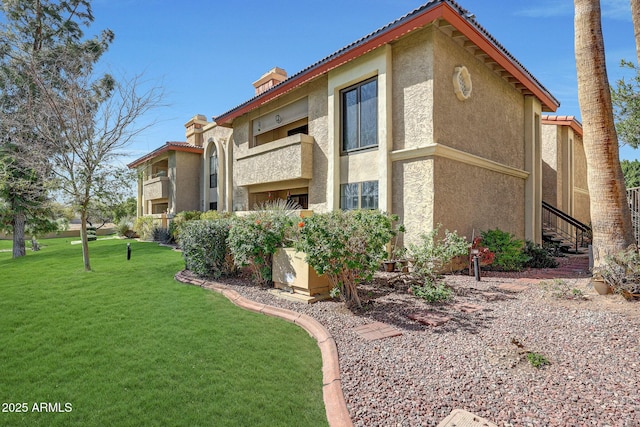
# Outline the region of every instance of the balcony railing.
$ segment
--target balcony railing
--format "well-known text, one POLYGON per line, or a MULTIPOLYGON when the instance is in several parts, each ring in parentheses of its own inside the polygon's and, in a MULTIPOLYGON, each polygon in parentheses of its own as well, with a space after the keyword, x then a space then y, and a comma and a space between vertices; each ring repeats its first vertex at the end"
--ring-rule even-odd
POLYGON ((247 152, 236 155, 237 167, 234 174, 234 178, 238 186, 244 186, 300 179, 312 179, 312 157, 314 138, 305 134, 296 134, 266 144, 251 148, 247 152))
POLYGON ((161 176, 159 177, 150 179, 144 182, 143 193, 145 200, 152 200, 168 198, 169 196, 169 178, 165 176, 161 176))

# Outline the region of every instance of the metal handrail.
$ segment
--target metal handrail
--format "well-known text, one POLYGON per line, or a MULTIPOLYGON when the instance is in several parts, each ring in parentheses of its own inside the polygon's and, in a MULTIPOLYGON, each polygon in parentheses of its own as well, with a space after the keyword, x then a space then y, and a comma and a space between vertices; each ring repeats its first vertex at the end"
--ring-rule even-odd
POLYGON ((587 225, 543 201, 542 203, 543 211, 543 226, 552 229, 555 233, 572 242, 576 252, 577 252, 580 246, 585 247, 585 237, 590 232, 591 228, 587 225))
POLYGON ((636 244, 640 246, 640 187, 636 187, 627 189, 627 199, 628 203, 631 213, 631 217, 636 244))

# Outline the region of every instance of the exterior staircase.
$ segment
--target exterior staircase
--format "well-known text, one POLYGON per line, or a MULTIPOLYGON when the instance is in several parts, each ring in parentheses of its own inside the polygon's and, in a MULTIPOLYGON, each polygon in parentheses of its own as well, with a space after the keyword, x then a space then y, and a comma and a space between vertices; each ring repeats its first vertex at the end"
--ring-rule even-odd
POLYGON ((543 241, 557 245, 562 252, 579 254, 586 253, 591 242, 591 228, 587 225, 543 201, 542 204, 543 209, 542 220, 542 233, 543 241))
POLYGON ((631 217, 634 233, 635 240, 637 245, 640 246, 640 187, 633 188, 627 189, 627 199, 631 212, 631 217))

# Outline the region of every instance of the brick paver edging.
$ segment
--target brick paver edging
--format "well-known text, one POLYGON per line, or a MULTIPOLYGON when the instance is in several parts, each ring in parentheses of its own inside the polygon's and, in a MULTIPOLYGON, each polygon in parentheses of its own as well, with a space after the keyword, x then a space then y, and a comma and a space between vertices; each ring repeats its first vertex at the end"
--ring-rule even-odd
POLYGON ((182 283, 192 284, 200 287, 218 292, 226 297, 237 306, 255 312, 284 319, 305 329, 311 336, 315 338, 321 351, 323 366, 323 398, 327 417, 330 427, 353 426, 345 401, 341 385, 337 347, 333 338, 325 327, 310 316, 289 310, 255 302, 243 297, 237 292, 220 283, 188 277, 183 269, 175 275, 175 279, 182 283))

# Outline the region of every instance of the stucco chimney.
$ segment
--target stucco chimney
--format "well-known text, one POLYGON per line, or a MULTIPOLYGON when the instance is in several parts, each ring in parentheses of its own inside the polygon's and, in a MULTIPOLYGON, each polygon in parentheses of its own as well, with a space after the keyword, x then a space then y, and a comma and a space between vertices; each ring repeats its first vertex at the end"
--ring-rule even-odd
POLYGON ((275 67, 263 75, 258 80, 253 83, 255 90, 255 96, 259 95, 285 80, 287 79, 287 74, 285 70, 278 67, 275 67))
POLYGON ((208 124, 206 117, 204 115, 198 114, 192 118, 185 124, 186 130, 186 134, 187 144, 194 145, 199 147, 203 147, 203 127, 208 124))

